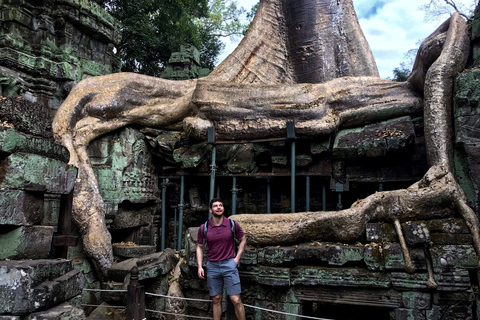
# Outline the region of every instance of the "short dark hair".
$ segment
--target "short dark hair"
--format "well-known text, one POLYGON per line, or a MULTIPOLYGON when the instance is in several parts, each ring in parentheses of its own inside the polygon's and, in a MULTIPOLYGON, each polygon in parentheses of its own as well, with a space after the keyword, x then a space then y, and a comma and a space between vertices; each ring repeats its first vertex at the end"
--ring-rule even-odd
POLYGON ((221 198, 212 198, 209 205, 209 208, 212 209, 212 206, 214 202, 221 202, 223 206, 223 200, 222 202, 221 198))

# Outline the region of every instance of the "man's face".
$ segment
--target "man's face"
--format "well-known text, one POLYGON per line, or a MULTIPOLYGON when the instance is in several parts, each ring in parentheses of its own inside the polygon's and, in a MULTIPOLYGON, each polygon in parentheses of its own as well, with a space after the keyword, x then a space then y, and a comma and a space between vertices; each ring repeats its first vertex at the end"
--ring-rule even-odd
POLYGON ((224 210, 223 203, 218 201, 219 202, 213 202, 212 207, 211 205, 210 212, 211 212, 213 216, 215 216, 219 217, 223 215, 224 210))

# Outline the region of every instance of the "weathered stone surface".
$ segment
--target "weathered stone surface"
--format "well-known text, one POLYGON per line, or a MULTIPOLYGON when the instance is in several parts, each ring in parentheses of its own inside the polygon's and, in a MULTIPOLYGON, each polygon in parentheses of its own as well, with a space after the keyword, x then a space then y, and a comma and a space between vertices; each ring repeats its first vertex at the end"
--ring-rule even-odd
POLYGON ((42 209, 43 203, 42 199, 35 195, 34 194, 19 190, 2 190, 0 193, 0 225, 14 225, 19 226, 23 225, 26 226, 35 224, 39 224, 42 220, 43 214, 42 209))
POLYGON ((118 263, 112 266, 108 273, 110 279, 121 282, 123 282, 125 278, 130 272, 133 267, 137 266, 139 270, 139 280, 155 278, 161 275, 164 275, 171 271, 175 266, 179 258, 172 249, 167 248, 163 251, 138 258, 129 259, 118 263))
POLYGON ((258 263, 262 265, 277 266, 281 265, 287 262, 295 260, 295 252, 296 248, 292 247, 265 247, 259 251, 258 256, 258 263))
POLYGON ((297 299, 305 301, 321 301, 326 304, 327 303, 349 305, 358 305, 382 307, 397 308, 402 306, 402 294, 399 292, 392 289, 348 287, 334 287, 330 286, 326 287, 318 286, 300 286, 291 288, 297 299))
POLYGON ((55 232, 58 225, 60 212, 61 200, 61 195, 51 194, 44 194, 43 211, 43 218, 41 223, 42 225, 51 226, 55 227, 55 232))
POLYGON ((46 320, 82 320, 87 319, 83 309, 79 307, 72 305, 68 302, 62 303, 64 304, 59 305, 47 310, 43 311, 35 312, 23 318, 26 320, 35 320, 39 319, 46 320))
POLYGON ((368 223, 366 227, 366 240, 369 242, 398 242, 398 238, 393 224, 385 223, 368 223))
POLYGON ((54 229, 53 227, 47 226, 33 226, 27 227, 21 226, 9 232, 0 235, 0 243, 3 243, 0 247, 0 259, 40 259, 47 258, 50 252, 54 229))
POLYGON ((116 213, 110 226, 110 230, 115 230, 133 228, 143 226, 151 225, 153 222, 154 214, 157 206, 140 207, 138 206, 134 207, 128 206, 130 207, 123 207, 119 208, 117 213, 116 213))
POLYGON ((314 285, 360 287, 386 288, 391 286, 390 273, 371 272, 365 269, 355 268, 336 268, 299 266, 291 269, 291 285, 314 285))
MULTIPOLYGON (((385 263, 385 270, 405 270, 405 265, 403 253, 400 244, 397 243, 387 244, 388 245, 383 246, 383 255, 385 263)), ((426 266, 425 257, 424 253, 423 248, 409 248, 409 251, 411 258, 416 270, 426 270, 426 266)))
POLYGON ((407 148, 413 145, 415 137, 414 127, 410 117, 404 117, 377 123, 358 128, 341 130, 336 136, 333 148, 333 153, 334 157, 341 158, 371 157, 385 156, 389 152, 398 152, 407 148))
MULTIPOLYGON (((19 132, 16 129, 0 126, 0 151, 8 153, 27 153, 40 155, 63 162, 68 162, 69 158, 68 150, 64 147, 48 139, 19 132)), ((0 101, 0 105, 5 102, 0 101)), ((36 118, 35 121, 39 121, 36 118)))
POLYGON ((236 151, 228 161, 225 166, 228 171, 232 173, 245 173, 254 172, 257 170, 255 161, 254 160, 255 154, 254 149, 252 144, 241 144, 236 151))
POLYGON ((2 85, 3 94, 19 94, 28 99, 56 109, 65 98, 73 84, 86 77, 110 73, 118 69, 118 62, 114 57, 113 50, 114 44, 120 41, 119 25, 106 11, 93 1, 56 0, 47 4, 31 2, 24 0, 12 1, 8 0, 1 3, 3 25, 0 30, 1 38, 0 60, 1 72, 3 76, 12 80, 2 85))
POLYGON ((457 319, 473 319, 473 314, 471 305, 467 305, 462 303, 460 304, 447 305, 439 306, 433 306, 431 310, 426 310, 426 319, 429 320, 457 319))
POLYGON ((475 269, 478 267, 477 260, 474 249, 472 245, 446 245, 442 246, 434 246, 430 249, 432 258, 434 270, 436 272, 440 272, 443 270, 449 270, 453 268, 470 269, 475 269))
MULTIPOLYGON (((479 192, 480 188, 480 147, 478 143, 480 136, 477 129, 477 124, 480 119, 480 108, 479 110, 480 94, 479 88, 480 80, 480 70, 474 69, 460 74, 456 79, 454 86, 455 95, 454 100, 455 140, 455 164, 456 174, 460 184, 466 195, 470 204, 478 210, 480 196, 479 192)), ((477 43, 473 49, 474 55, 479 53, 477 43)), ((478 16, 478 9, 476 13, 478 16)))
POLYGON ((289 286, 291 282, 290 281, 290 268, 260 266, 258 269, 258 276, 257 281, 261 284, 273 286, 289 286))
MULTIPOLYGON (((185 168, 194 168, 198 166, 211 152, 212 147, 210 144, 201 143, 195 144, 191 146, 182 153, 179 159, 182 163, 185 168)), ((174 153, 174 159, 176 158, 174 153)))
POLYGON ((412 309, 401 308, 397 308, 396 310, 395 308, 395 320, 409 320, 413 319, 418 320, 422 320, 426 319, 425 316, 425 312, 424 310, 412 309))
POLYGON ((50 281, 46 281, 39 285, 33 288, 32 297, 35 303, 45 308, 50 308, 62 301, 66 301, 76 296, 81 294, 84 287, 84 278, 82 272, 78 270, 72 270, 65 274, 50 281))
POLYGON ((426 243, 430 242, 430 233, 426 225, 426 221, 407 221, 401 225, 402 229, 406 242, 410 245, 414 245, 426 243))
MULTIPOLYGON (((45 307, 45 302, 41 297, 37 297, 34 288, 54 288, 49 286, 50 281, 62 282, 64 292, 79 292, 82 287, 67 287, 71 284, 68 280, 69 276, 63 276, 73 269, 71 261, 65 260, 26 260, 24 261, 0 261, 0 300, 2 303, 0 306, 0 313, 5 314, 24 315, 32 312, 42 307, 45 307), (60 278, 60 281, 55 280, 60 278)), ((81 284, 81 273, 75 273, 71 279, 74 279, 74 283, 81 284)), ((59 298, 57 304, 63 302, 59 298)), ((56 286, 57 289, 62 286, 56 286)))
POLYGON ((151 155, 144 140, 144 135, 137 130, 132 128, 126 128, 95 140, 90 146, 88 150, 92 158, 92 163, 95 174, 99 183, 100 191, 105 202, 114 203, 120 203, 127 201, 134 203, 143 203, 151 200, 158 201, 159 197, 158 178, 154 171, 151 155))
MULTIPOLYGON (((467 270, 455 270, 450 272, 444 272, 440 274, 434 274, 435 281, 438 285, 437 290, 440 291, 462 292, 471 289, 470 278, 467 270)), ((397 289, 427 289, 427 283, 428 275, 424 273, 416 273, 412 274, 396 272, 391 272, 392 286, 397 289)))
POLYGON ((410 309, 421 310, 427 310, 431 308, 432 301, 432 297, 430 293, 423 292, 407 291, 401 293, 403 306, 406 308, 410 309))
POLYGON ((366 265, 368 270, 375 271, 381 271, 385 270, 385 263, 383 253, 383 249, 382 245, 376 244, 373 244, 365 246, 364 253, 364 261, 366 265))
POLYGON ((126 258, 134 258, 152 254, 156 252, 156 248, 155 246, 137 245, 133 246, 125 245, 113 245, 112 247, 114 255, 119 256, 126 258))
POLYGON ((18 153, 10 155, 6 158, 0 161, 0 167, 2 170, 2 174, 0 177, 0 188, 17 189, 31 191, 42 191, 50 193, 63 194, 68 194, 72 190, 76 176, 76 169, 67 165, 62 162, 33 154, 27 154, 18 153))

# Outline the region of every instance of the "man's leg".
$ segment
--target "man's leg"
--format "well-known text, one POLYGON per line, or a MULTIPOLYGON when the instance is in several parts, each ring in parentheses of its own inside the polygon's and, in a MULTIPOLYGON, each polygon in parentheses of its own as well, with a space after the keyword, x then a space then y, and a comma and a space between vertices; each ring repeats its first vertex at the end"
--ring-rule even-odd
POLYGON ((240 295, 239 294, 237 295, 233 295, 229 296, 231 300, 235 310, 235 313, 237 320, 245 320, 245 312, 243 303, 242 303, 240 295))
POLYGON ((213 306, 212 305, 213 311, 213 319, 215 320, 219 320, 221 319, 222 311, 222 293, 211 297, 212 298, 213 306))

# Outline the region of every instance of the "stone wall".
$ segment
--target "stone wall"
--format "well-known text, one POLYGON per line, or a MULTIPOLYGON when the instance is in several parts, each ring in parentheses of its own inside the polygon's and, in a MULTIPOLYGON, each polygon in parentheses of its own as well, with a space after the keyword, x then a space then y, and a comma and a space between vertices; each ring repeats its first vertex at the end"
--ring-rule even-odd
POLYGON ((114 47, 120 40, 119 26, 115 20, 95 2, 87 0, 57 0, 51 1, 29 0, 5 0, 0 3, 1 20, 0 31, 0 96, 13 96, 20 95, 29 101, 36 102, 49 107, 52 115, 66 97, 75 83, 87 77, 111 73, 119 70, 119 62, 114 54, 114 47))

